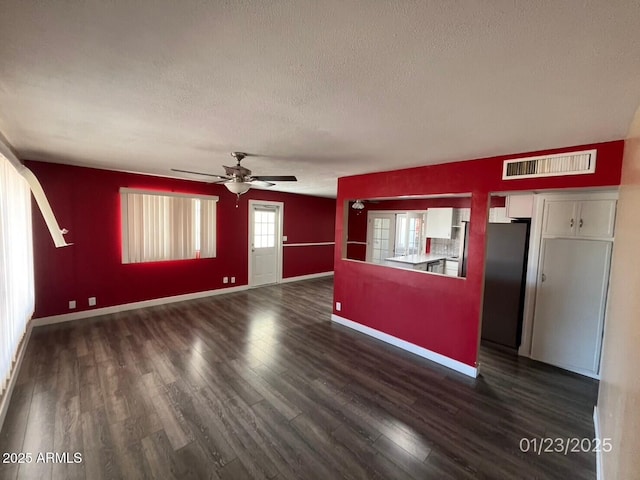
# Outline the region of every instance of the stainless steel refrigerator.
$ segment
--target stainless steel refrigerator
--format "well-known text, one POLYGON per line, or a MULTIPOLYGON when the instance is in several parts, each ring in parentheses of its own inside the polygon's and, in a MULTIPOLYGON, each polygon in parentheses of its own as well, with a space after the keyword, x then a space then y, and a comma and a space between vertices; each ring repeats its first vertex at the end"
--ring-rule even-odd
POLYGON ((524 304, 524 293, 529 235, 529 221, 511 223, 489 223, 487 229, 487 241, 484 296, 481 336, 483 342, 514 350, 518 348, 520 344, 524 304))

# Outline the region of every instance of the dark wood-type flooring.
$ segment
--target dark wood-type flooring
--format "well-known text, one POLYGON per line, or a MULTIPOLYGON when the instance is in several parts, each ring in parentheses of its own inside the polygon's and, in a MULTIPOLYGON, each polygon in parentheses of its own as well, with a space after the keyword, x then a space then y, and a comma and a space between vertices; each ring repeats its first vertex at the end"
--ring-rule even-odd
POLYGON ((133 479, 137 478, 180 479, 272 479, 397 478, 406 479, 524 478, 595 479, 595 454, 521 453, 519 444, 521 437, 593 437, 592 410, 597 390, 597 382, 538 363, 483 348, 480 378, 474 380, 331 322, 332 279, 322 279, 268 287, 34 329, 0 437, 0 452, 32 452, 57 452, 82 453, 82 463, 0 464, 0 479, 133 479))

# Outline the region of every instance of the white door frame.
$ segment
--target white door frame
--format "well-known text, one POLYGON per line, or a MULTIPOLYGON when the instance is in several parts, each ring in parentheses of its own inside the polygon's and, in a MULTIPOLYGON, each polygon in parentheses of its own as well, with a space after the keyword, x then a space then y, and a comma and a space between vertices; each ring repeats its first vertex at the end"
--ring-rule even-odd
POLYGON ((277 257, 276 283, 282 283, 283 261, 283 236, 284 202, 269 201, 263 200, 249 200, 248 204, 248 287, 254 286, 252 282, 252 256, 254 220, 254 207, 262 205, 277 207, 278 213, 278 230, 276 233, 276 259, 277 257))

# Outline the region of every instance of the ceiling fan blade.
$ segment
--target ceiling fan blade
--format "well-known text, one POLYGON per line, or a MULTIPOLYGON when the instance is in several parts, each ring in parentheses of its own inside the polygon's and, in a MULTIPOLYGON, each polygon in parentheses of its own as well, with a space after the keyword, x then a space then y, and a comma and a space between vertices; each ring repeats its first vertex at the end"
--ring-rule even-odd
POLYGON ((297 178, 294 176, 252 176, 253 179, 265 181, 269 182, 288 181, 297 181, 297 178))
POLYGON ((255 178, 257 177, 252 177, 250 180, 246 180, 247 183, 251 183, 253 185, 265 187, 270 187, 275 185, 276 184, 259 179, 255 178))
POLYGON ((212 174, 200 172, 190 171, 178 169, 173 169, 172 167, 171 171, 183 173, 193 174, 200 175, 209 176, 217 178, 221 180, 230 180, 230 178, 229 177, 221 176, 216 174, 212 174))

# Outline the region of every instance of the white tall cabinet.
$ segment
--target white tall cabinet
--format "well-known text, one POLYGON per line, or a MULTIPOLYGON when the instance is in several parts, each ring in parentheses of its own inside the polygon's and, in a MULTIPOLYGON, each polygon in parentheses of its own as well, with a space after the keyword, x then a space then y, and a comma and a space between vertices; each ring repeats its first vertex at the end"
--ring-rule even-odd
POLYGON ((532 358, 578 373, 594 377, 598 375, 613 240, 616 204, 615 194, 591 194, 548 198, 544 200, 542 231, 531 348, 532 358))

